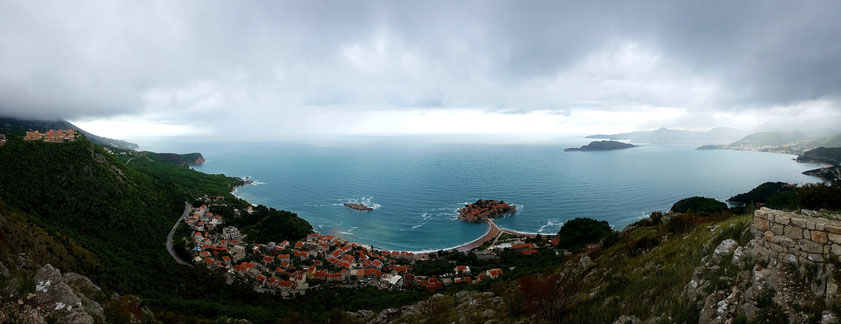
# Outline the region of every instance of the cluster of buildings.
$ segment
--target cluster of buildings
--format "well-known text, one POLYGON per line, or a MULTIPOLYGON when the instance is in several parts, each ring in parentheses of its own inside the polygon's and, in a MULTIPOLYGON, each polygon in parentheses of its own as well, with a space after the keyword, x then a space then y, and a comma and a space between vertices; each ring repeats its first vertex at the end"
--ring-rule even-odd
MULTIPOLYGON (((310 233, 304 240, 292 243, 285 241, 278 243, 272 242, 265 244, 243 242, 244 235, 234 226, 224 226, 223 217, 211 213, 206 204, 191 210, 190 216, 184 220, 191 230, 193 261, 210 269, 224 273, 228 278, 229 283, 242 280, 253 286, 255 290, 279 293, 285 296, 304 293, 309 289, 325 286, 353 287, 372 286, 381 289, 400 289, 406 287, 418 286, 430 289, 442 289, 447 285, 476 283, 495 278, 503 274, 503 269, 492 269, 475 273, 467 266, 456 266, 452 272, 435 276, 420 276, 413 273, 412 264, 417 260, 430 258, 427 254, 419 254, 403 251, 385 251, 373 249, 369 246, 348 241, 335 236, 310 233)), ((529 244, 523 250, 534 250, 533 246, 529 244)))
POLYGON ((2 146, 6 144, 6 136, 4 134, 0 134, 0 146, 2 146))
POLYGON ((23 141, 38 141, 42 140, 46 142, 58 143, 59 142, 65 142, 74 141, 76 134, 73 129, 62 130, 64 129, 55 130, 51 129, 45 133, 41 133, 38 131, 27 131, 23 141))

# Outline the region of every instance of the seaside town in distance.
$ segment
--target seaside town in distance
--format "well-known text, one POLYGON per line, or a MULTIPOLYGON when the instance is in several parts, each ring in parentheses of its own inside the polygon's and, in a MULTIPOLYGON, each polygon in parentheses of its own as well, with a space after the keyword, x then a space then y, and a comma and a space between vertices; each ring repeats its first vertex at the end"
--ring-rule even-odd
MULTIPOLYGON (((225 226, 225 218, 209 211, 212 207, 225 204, 222 196, 214 198, 203 197, 198 207, 190 206, 183 221, 190 230, 189 237, 176 238, 190 242, 192 260, 196 265, 224 273, 229 284, 241 282, 261 292, 279 293, 286 297, 324 286, 351 287, 371 286, 381 289, 401 289, 416 286, 436 290, 451 285, 476 283, 494 279, 503 274, 504 270, 499 268, 475 269, 462 265, 456 265, 449 272, 431 276, 414 275, 412 265, 418 260, 430 260, 439 257, 434 253, 419 253, 379 250, 367 245, 351 242, 335 236, 309 233, 304 241, 288 242, 245 243, 243 234, 234 226, 225 226)), ((525 256, 533 255, 540 249, 549 249, 558 242, 558 238, 521 236, 500 232, 493 237, 495 244, 482 244, 486 248, 477 253, 478 258, 488 260, 498 258, 497 252, 507 249, 525 256)), ((236 213, 254 213, 250 205, 245 211, 235 210, 236 213)), ((568 254, 563 250, 552 250, 557 255, 568 254)))

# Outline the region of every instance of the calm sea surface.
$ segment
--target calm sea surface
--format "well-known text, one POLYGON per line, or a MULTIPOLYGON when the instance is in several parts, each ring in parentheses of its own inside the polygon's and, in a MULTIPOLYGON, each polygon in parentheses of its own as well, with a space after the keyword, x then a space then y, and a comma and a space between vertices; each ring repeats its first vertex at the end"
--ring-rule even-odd
POLYGON ((679 199, 697 195, 721 199, 746 191, 766 181, 804 183, 820 181, 800 173, 819 165, 796 163, 791 155, 723 150, 696 151, 692 145, 644 146, 626 150, 603 152, 563 152, 564 148, 584 144, 584 139, 538 144, 480 144, 416 143, 409 141, 383 140, 335 144, 180 144, 162 143, 143 148, 157 151, 202 152, 208 162, 195 168, 201 172, 253 178, 257 184, 240 188, 236 193, 248 201, 295 212, 310 222, 317 231, 384 249, 419 251, 452 247, 475 239, 484 234, 489 225, 464 223, 456 219, 458 207, 478 199, 494 199, 516 204, 519 210, 517 214, 496 221, 499 226, 525 232, 556 233, 565 221, 579 216, 609 221, 617 230, 654 211, 667 209, 679 199), (363 202, 376 208, 370 212, 358 212, 341 205, 346 202, 363 202))

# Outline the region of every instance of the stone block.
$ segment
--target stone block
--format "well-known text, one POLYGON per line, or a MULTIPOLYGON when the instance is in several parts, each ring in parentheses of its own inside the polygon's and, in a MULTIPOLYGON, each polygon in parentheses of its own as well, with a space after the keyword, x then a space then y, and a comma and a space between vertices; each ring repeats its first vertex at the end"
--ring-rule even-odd
POLYGON ((758 218, 754 218, 754 225, 756 229, 762 231, 766 231, 770 229, 769 224, 767 220, 766 219, 758 218))
POLYGON ((825 231, 825 223, 824 223, 819 222, 815 223, 815 229, 821 231, 825 231))
POLYGON ((812 231, 811 234, 811 240, 815 242, 820 244, 824 244, 828 243, 827 233, 819 231, 812 231))
POLYGON ((802 250, 809 253, 822 253, 823 249, 822 245, 817 243, 810 240, 809 240, 804 239, 799 241, 799 245, 801 249, 802 250))
POLYGON ((836 244, 832 244, 831 247, 831 252, 832 254, 837 256, 841 256, 841 245, 836 244))
POLYGON ((797 247, 797 243, 795 241, 788 237, 784 236, 775 236, 771 241, 782 246, 786 248, 795 248, 797 247))
POLYGON ((790 218, 791 223, 797 226, 802 228, 806 228, 806 220, 798 218, 790 218))
POLYGON ((778 214, 774 216, 774 220, 776 224, 777 223, 783 225, 788 225, 790 222, 791 218, 787 215, 782 214, 778 214))
MULTIPOLYGON (((780 245, 772 242, 768 242, 768 249, 778 252, 786 252, 786 249, 784 248, 780 245)), ((839 246, 839 251, 841 251, 841 246, 839 246)))
POLYGON ((774 234, 779 235, 783 235, 784 231, 784 225, 773 223, 770 227, 771 230, 774 234))
POLYGON ((807 258, 808 260, 816 262, 824 262, 824 259, 822 255, 820 254, 814 254, 810 253, 807 258))
POLYGON ((808 239, 811 238, 811 233, 808 229, 804 229, 803 232, 803 237, 808 239))
POLYGON ((807 221, 807 229, 811 230, 815 230, 816 228, 816 223, 809 221, 807 221))
POLYGON ((841 243, 841 235, 832 233, 827 233, 827 236, 830 241, 834 243, 841 243))
MULTIPOLYGON (((775 236, 775 234, 769 230, 766 230, 763 234, 766 239, 769 239, 775 236)), ((841 239, 841 236, 839 236, 839 239, 841 239)), ((835 234, 831 234, 829 235, 833 235, 835 234)))
POLYGON ((801 228, 796 226, 789 225, 784 227, 784 234, 785 236, 795 240, 798 240, 803 238, 803 233, 801 228))
POLYGON ((825 224, 825 231, 836 234, 841 234, 841 226, 837 225, 825 224))

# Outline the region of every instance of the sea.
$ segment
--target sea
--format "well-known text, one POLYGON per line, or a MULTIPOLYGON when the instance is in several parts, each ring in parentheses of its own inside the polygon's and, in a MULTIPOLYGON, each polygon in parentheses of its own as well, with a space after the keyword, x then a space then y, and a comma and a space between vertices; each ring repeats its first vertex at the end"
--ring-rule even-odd
POLYGON ((517 205, 518 213, 495 221, 500 227, 523 232, 555 234, 567 220, 584 217, 608 221, 615 229, 621 229, 655 211, 667 211, 673 203, 685 197, 702 196, 723 200, 768 181, 779 181, 802 184, 821 181, 800 172, 822 166, 794 162, 794 155, 726 150, 698 151, 695 145, 646 145, 624 150, 592 152, 564 152, 564 148, 584 145, 590 141, 582 138, 562 138, 543 141, 495 142, 444 140, 427 140, 405 137, 364 138, 299 142, 228 143, 162 141, 144 145, 143 149, 178 153, 201 152, 207 162, 193 168, 201 172, 251 178, 255 183, 237 189, 235 194, 252 203, 291 211, 310 222, 315 231, 386 250, 431 251, 453 247, 477 239, 488 231, 488 224, 472 224, 457 220, 457 209, 479 199, 501 200, 517 205), (347 202, 365 203, 375 209, 371 211, 358 211, 342 206, 347 202))

